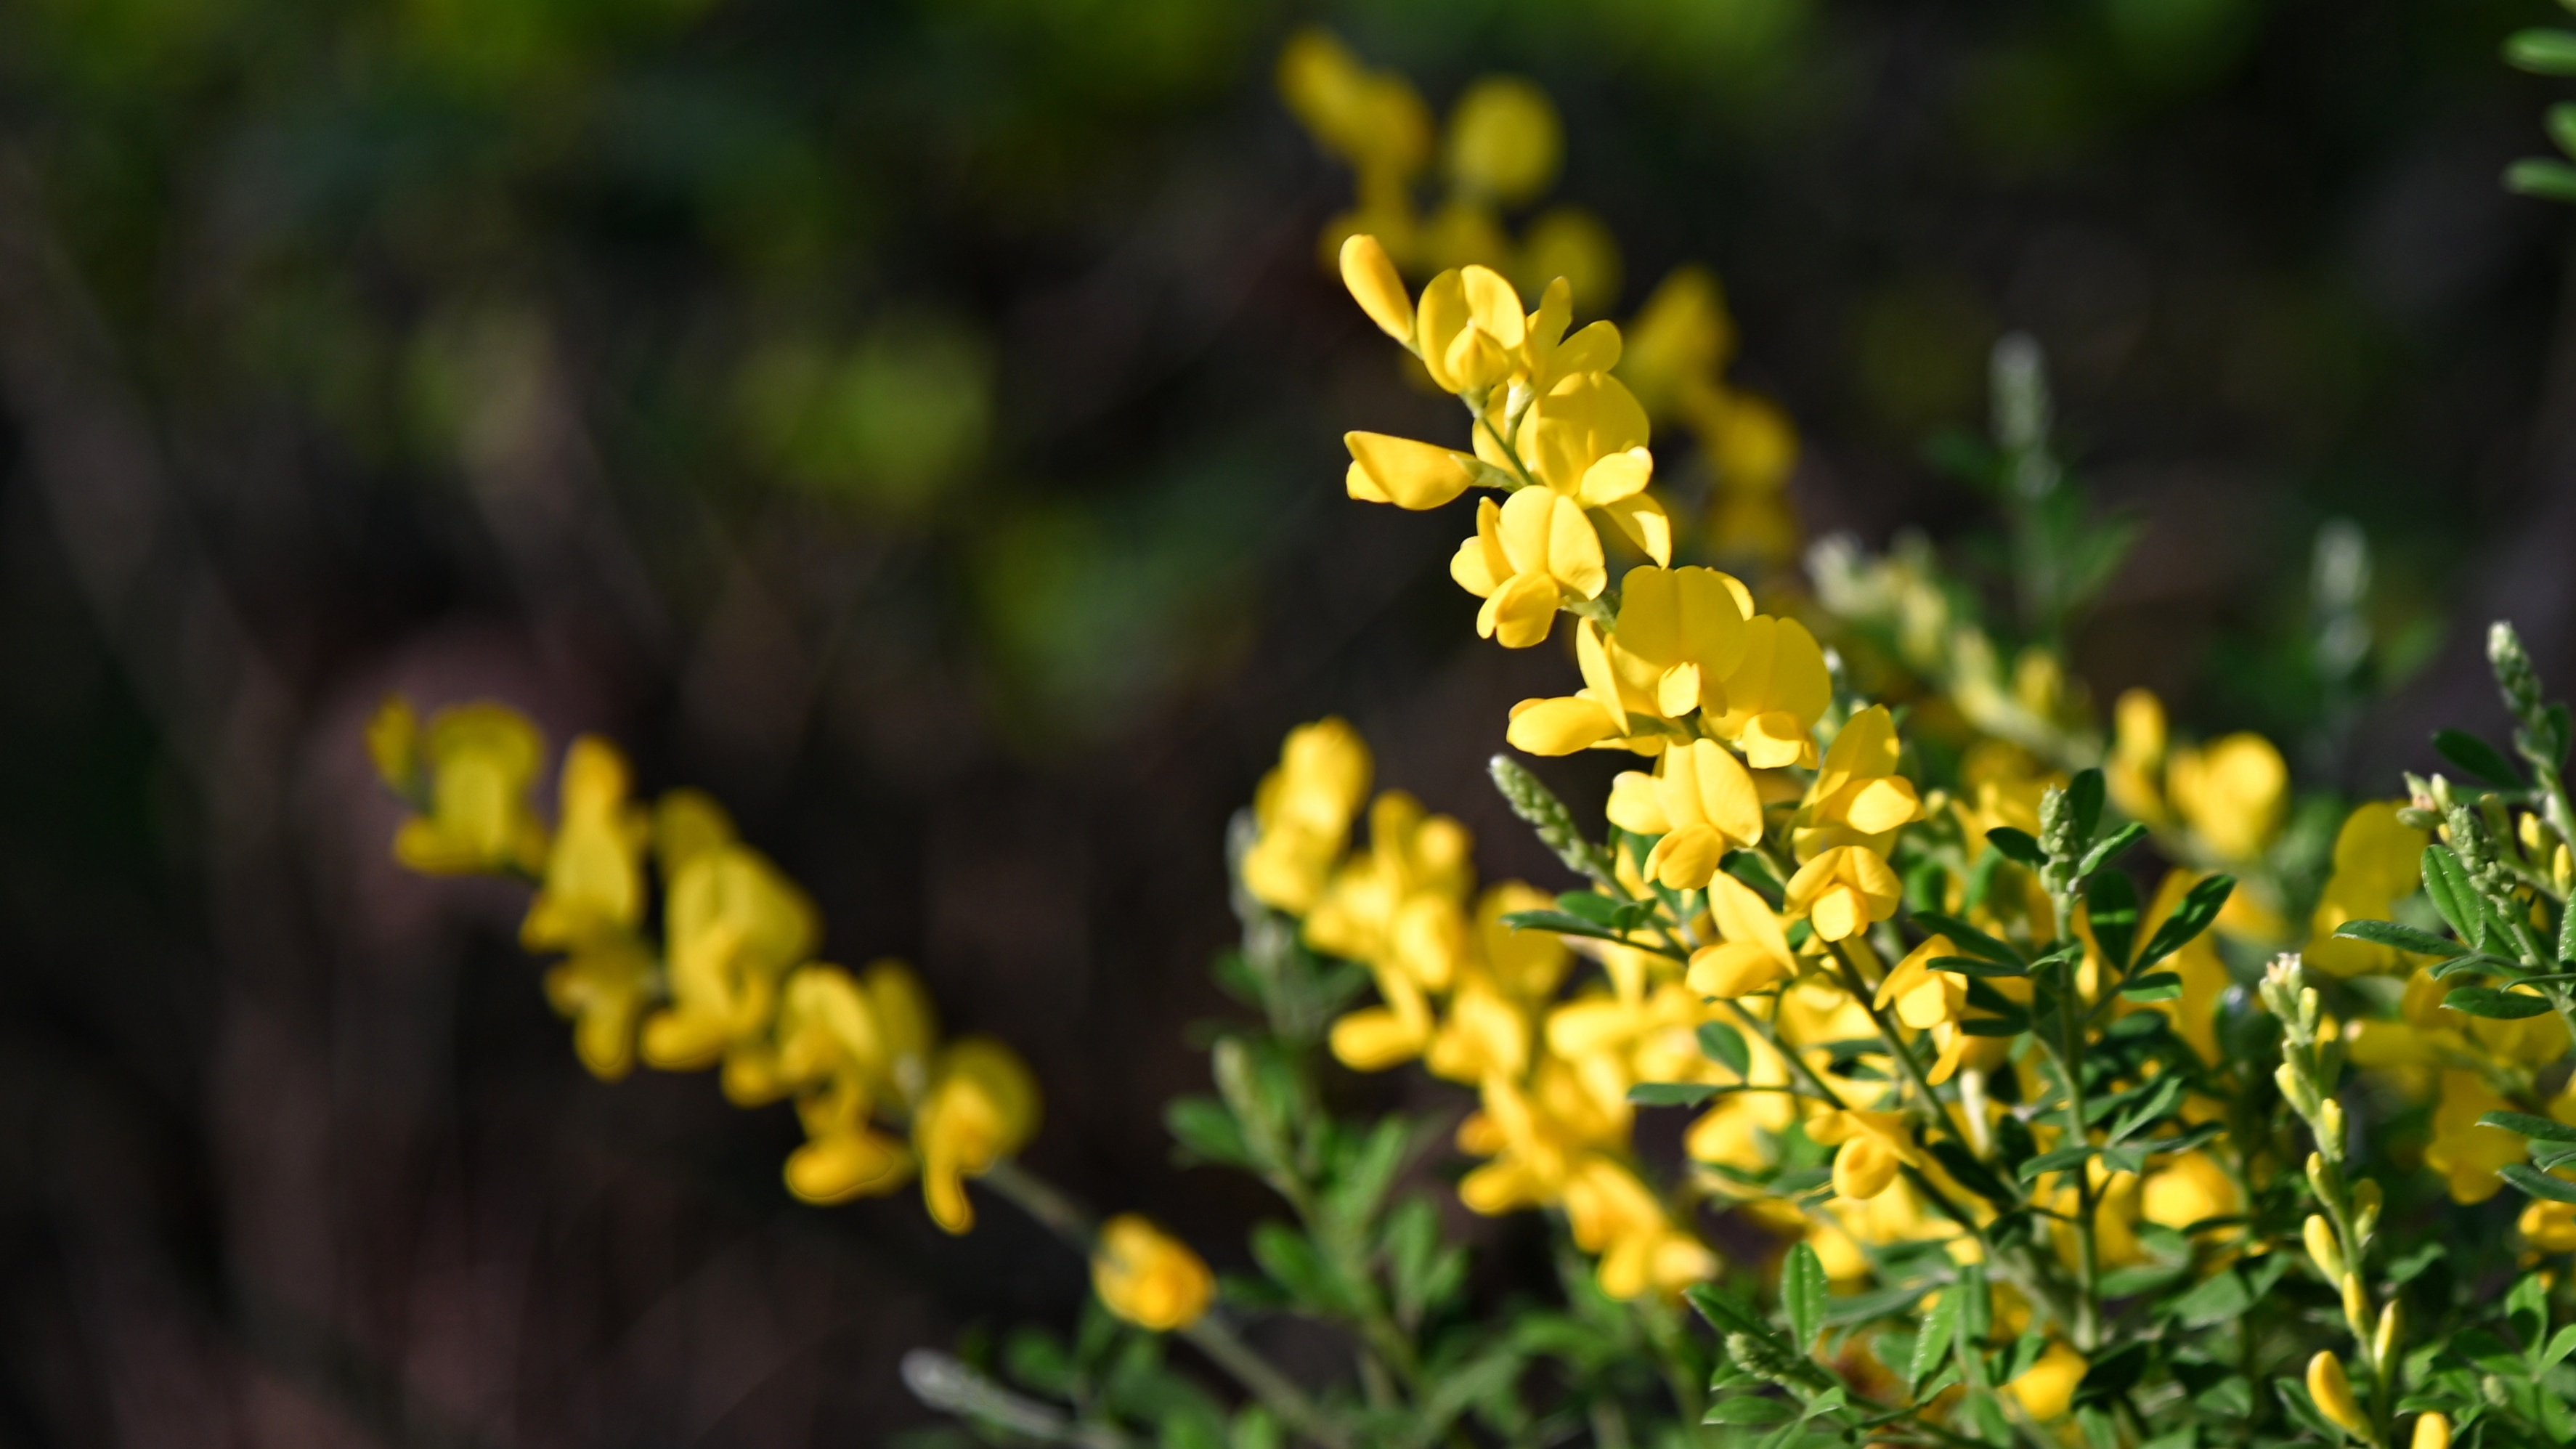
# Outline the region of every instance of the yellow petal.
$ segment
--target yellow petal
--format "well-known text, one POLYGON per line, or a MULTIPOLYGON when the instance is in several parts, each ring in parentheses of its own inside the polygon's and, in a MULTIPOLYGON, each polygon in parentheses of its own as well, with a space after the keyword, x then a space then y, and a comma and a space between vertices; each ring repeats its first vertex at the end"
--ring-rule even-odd
POLYGON ((1675 890, 1695 889, 1707 884, 1715 874, 1726 850, 1726 841, 1715 829, 1701 823, 1684 824, 1661 838, 1653 848, 1643 868, 1646 874, 1675 890))
POLYGON ((1620 452, 1609 454, 1592 463, 1583 475, 1577 494, 1578 501, 1588 507, 1602 507, 1642 492, 1650 483, 1653 472, 1653 456, 1645 447, 1636 447, 1620 452))
POLYGON ((1410 297, 1383 245, 1374 235, 1355 234, 1344 241, 1340 255, 1340 271, 1346 287, 1365 312, 1390 338, 1410 342, 1414 327, 1414 312, 1410 297))
POLYGON ((1509 649, 1530 647, 1546 640, 1562 599, 1555 581, 1542 574, 1517 574, 1489 599, 1479 618, 1479 630, 1509 649))
POLYGON ((1356 501, 1390 504, 1394 501, 1369 475, 1363 466, 1355 461, 1348 466, 1345 479, 1346 495, 1356 501))
POLYGON ((1505 277, 1485 266, 1471 265, 1463 269, 1461 276, 1464 293, 1475 327, 1503 348, 1518 349, 1525 339, 1527 319, 1516 291, 1505 277))
POLYGON ((1749 942, 1728 942, 1701 948, 1690 959, 1686 984, 1703 996, 1732 999, 1765 989, 1792 974, 1788 962, 1749 942))
POLYGON ((1870 835, 1882 834, 1916 818, 1921 808, 1912 783, 1900 776, 1891 776, 1867 782, 1852 798, 1844 816, 1854 831, 1870 835))
POLYGON ((1657 798, 1653 776, 1643 772, 1627 770, 1614 778, 1605 813, 1610 822, 1622 829, 1638 835, 1661 835, 1673 828, 1657 798))
MULTIPOLYGON (((1588 599, 1598 597, 1607 586, 1608 579, 1598 534, 1580 506, 1568 499, 1543 494, 1549 501, 1548 571, 1576 595, 1588 599)), ((1541 490, 1529 489, 1523 492, 1537 495, 1541 490)))
POLYGON ((1586 618, 1578 622, 1576 645, 1578 666, 1590 696, 1601 708, 1615 719, 1620 733, 1626 733, 1630 726, 1627 714, 1621 699, 1619 686, 1598 628, 1592 619, 1586 618))
POLYGON ((1631 543, 1659 565, 1669 564, 1671 555, 1671 522, 1661 503, 1650 495, 1640 493, 1605 505, 1601 510, 1631 543))
POLYGON ((1737 742, 1751 767, 1763 769, 1780 768, 1800 763, 1814 754, 1814 746, 1796 715, 1785 712, 1769 712, 1753 716, 1744 726, 1737 742))
POLYGON ((1415 322, 1416 350, 1436 385, 1451 393, 1462 390, 1448 369, 1446 359, 1455 340, 1473 323, 1461 275, 1455 269, 1439 273, 1424 289, 1418 301, 1415 322))
POLYGON ((1415 511, 1437 508, 1460 496, 1474 482, 1475 474, 1467 456, 1420 441, 1376 433, 1354 431, 1345 434, 1345 443, 1355 462, 1382 494, 1402 508, 1415 511))
POLYGON ((1750 887, 1731 876, 1722 873, 1712 877, 1708 885, 1709 906, 1717 928, 1725 941, 1755 944, 1785 965, 1792 957, 1781 920, 1764 899, 1750 887))
POLYGON ((1506 742, 1531 755, 1554 756, 1570 754, 1622 733, 1619 724, 1593 700, 1579 695, 1549 699, 1524 700, 1512 710, 1506 742))

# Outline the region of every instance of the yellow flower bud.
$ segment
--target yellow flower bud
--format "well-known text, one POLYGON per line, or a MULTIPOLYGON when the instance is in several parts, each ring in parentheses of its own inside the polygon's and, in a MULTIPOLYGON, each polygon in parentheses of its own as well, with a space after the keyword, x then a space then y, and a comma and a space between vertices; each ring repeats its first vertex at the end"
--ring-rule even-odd
POLYGON ((2340 1287, 2343 1305, 2347 1321, 2358 1334, 2368 1322, 2366 1292, 2358 1274, 2347 1271, 2342 1277, 2340 1287))
POLYGON ((1120 1318, 1152 1331, 1165 1332, 1191 1325, 1205 1313, 1213 1295, 1214 1282, 1208 1266, 1195 1252, 1138 1214, 1121 1214, 1103 1223, 1092 1263, 1093 1285, 1103 1304, 1120 1318))
POLYGON ((1439 507, 1458 497, 1472 484, 1475 475, 1468 456, 1416 440, 1355 430, 1345 435, 1345 444, 1354 461, 1349 487, 1356 490, 1365 482, 1379 496, 1401 508, 1415 512, 1439 507))
POLYGON ((2383 1308, 2373 1340, 2374 1361, 2384 1366, 2392 1362, 2403 1332, 2403 1315, 2400 1303, 2394 1298, 2383 1308))
POLYGON ((2418 1417, 2412 1434, 2411 1449, 2448 1449, 2451 1441, 2451 1427, 2446 1415, 2439 1412, 2427 1412, 2418 1417))
POLYGON ((2332 1351, 2321 1351, 2312 1358, 2306 1374, 2306 1385, 2312 1399, 2322 1414, 2330 1421, 2349 1432, 2359 1435, 2366 1433, 2366 1421, 2353 1395, 2348 1376, 2339 1358, 2332 1351))
POLYGON ((1345 240, 1340 253, 1340 271, 1346 286, 1366 314, 1388 335, 1409 345, 1414 331, 1414 311, 1411 298, 1383 245, 1374 235, 1356 234, 1345 240))
POLYGON ((2346 1268, 2338 1242, 2327 1220, 2322 1215, 2310 1214, 2303 1223, 2303 1236, 2308 1253, 2322 1275, 2330 1282, 2340 1281, 2345 1275, 2346 1268))

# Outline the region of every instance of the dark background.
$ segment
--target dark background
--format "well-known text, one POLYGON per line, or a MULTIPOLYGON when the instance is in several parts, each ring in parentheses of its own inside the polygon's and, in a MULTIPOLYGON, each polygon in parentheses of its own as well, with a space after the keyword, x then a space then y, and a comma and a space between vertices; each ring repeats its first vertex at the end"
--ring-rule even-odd
POLYGON ((590 1081, 513 944, 518 890, 402 876, 357 731, 388 688, 430 705, 489 694, 628 744, 648 788, 703 783, 825 907, 831 956, 918 961, 952 1023, 1018 1043, 1048 1092, 1034 1163, 1100 1203, 1157 1213, 1233 1267, 1259 1192, 1169 1164, 1158 1104, 1204 1079, 1187 1026, 1224 1010, 1202 967, 1227 936, 1221 833, 1291 723, 1339 710, 1377 745, 1380 774, 1477 827, 1486 873, 1553 879, 1480 778, 1510 702, 1571 677, 1556 653, 1480 646, 1444 562, 1466 524, 1343 501, 1338 432, 1451 427, 1317 266, 1315 236, 1349 184, 1294 127, 1269 84, 1279 40, 1313 20, 1419 81, 1436 108, 1491 69, 1539 78, 1568 118, 1567 199, 1606 217, 1626 247, 1625 313, 1672 264, 1702 259, 1726 279, 1745 341, 1736 379, 1780 397, 1807 439, 1793 493, 1811 531, 1977 530, 1984 505, 1920 461, 1933 432, 1982 417, 1984 350, 2008 327, 2052 348, 2072 455, 2142 538, 2075 650, 2096 695, 2152 683, 2191 728, 2296 730, 2310 539, 2333 516, 2367 529, 2388 688, 2304 786, 2386 795, 2434 721, 2498 725, 2476 649, 2486 619, 2511 612, 2554 678, 2576 677, 2576 340, 2564 302, 2566 214, 2497 188, 2555 94, 2494 57, 2539 1, 2030 0, 1975 6, 1869 0, 1395 0, 1321 8, 1227 0, 237 0, 23 0, 0 10, 0 1138, 0 1442, 34 1444, 864 1444, 916 1419, 893 1361, 975 1324, 1070 1317, 1081 1270, 1005 1207, 950 1242, 907 1196, 819 1212, 784 1197, 790 1113, 732 1111, 703 1076, 590 1081))

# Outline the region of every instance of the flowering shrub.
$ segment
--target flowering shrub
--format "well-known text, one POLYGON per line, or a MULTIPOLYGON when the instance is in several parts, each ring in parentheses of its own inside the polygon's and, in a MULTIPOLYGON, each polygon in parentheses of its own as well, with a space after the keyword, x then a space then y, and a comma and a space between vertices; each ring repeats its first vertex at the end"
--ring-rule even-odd
MULTIPOLYGON (((1994 437, 1945 452, 2007 515, 2014 611, 2000 623, 1920 539, 1877 557, 1840 538, 1807 550, 1808 595, 1783 568, 1798 540, 1779 493, 1795 443, 1779 409, 1722 381, 1732 330, 1705 273, 1668 279, 1632 327, 1574 321, 1616 259, 1597 222, 1559 211, 1511 238, 1502 213, 1544 192, 1562 149, 1546 98, 1519 81, 1472 87, 1445 138, 1447 199, 1425 220, 1414 191, 1443 145, 1412 88, 1315 35, 1290 47, 1281 80, 1301 119, 1360 174, 1360 204, 1326 238, 1356 304, 1466 416, 1445 439, 1350 433, 1349 497, 1419 511, 1478 497, 1450 570, 1497 646, 1570 651, 1568 692, 1513 707, 1492 779, 1566 871, 1555 883, 1478 883, 1467 830, 1376 779, 1367 743, 1333 718, 1293 730, 1230 841, 1242 938, 1215 972, 1250 1015, 1212 1046, 1214 1094, 1172 1103, 1168 1125, 1188 1159, 1258 1177, 1288 1214, 1252 1234, 1257 1276, 1217 1281, 1194 1250, 1132 1212, 1101 1221, 1014 1161, 1039 1122, 1038 1086, 1005 1044, 940 1036, 923 987, 901 964, 822 965, 813 907, 696 792, 636 803, 617 750, 585 737, 564 754, 551 822, 528 803, 546 753, 532 724, 497 704, 382 712, 369 741, 386 780, 413 808, 394 849, 422 872, 517 875, 535 888, 522 932, 591 1072, 712 1069, 738 1105, 793 1100, 808 1139, 782 1166, 787 1190, 821 1205, 919 1184, 943 1229, 971 1230, 978 1181, 1089 1256, 1097 1305, 1071 1344, 1025 1330, 990 1364, 919 1351, 905 1365, 913 1390, 987 1439, 1096 1445, 1821 1444, 2563 1444, 2576 1439, 2576 1341, 2560 1260, 2576 1248, 2576 921, 2566 705, 2550 703, 2509 625, 2488 650, 2515 728, 2510 750, 2448 730, 2435 743, 2454 769, 2354 807, 2295 799, 2283 754, 2258 734, 2178 741, 2154 695, 2131 691, 2102 720, 2059 648, 2123 547, 2052 454, 2044 363, 2023 339, 1996 350, 1994 437), (1558 1286, 1548 1302, 1480 1297, 1444 1194, 1470 1215, 1542 1214, 1558 1286), (1327 1073, 1419 1070, 1463 1089, 1449 1117, 1335 1113, 1327 1073), (1318 1385, 1274 1366, 1239 1329, 1274 1314, 1329 1324, 1353 1368, 1318 1385), (1607 799, 1569 808, 1518 756, 1619 755, 1607 799), (1166 1362, 1164 1335, 1188 1341, 1243 1392, 1236 1408, 1166 1362), (1696 471, 1660 467, 1651 432, 1676 419, 1698 437, 1696 471), (1641 1113, 1690 1113, 1673 1161, 1639 1145, 1641 1113)), ((2357 607, 2351 565, 2321 570, 2321 667, 2349 683, 2370 665, 2334 612, 2357 607)))

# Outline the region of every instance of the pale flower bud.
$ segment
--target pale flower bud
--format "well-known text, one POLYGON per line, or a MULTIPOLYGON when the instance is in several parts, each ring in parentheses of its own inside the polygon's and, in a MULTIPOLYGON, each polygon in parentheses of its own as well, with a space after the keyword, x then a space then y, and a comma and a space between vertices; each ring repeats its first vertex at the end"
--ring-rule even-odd
POLYGON ((2303 1235, 2307 1251, 2321 1274, 2330 1282, 2340 1281, 2346 1274, 2346 1264, 2332 1228, 2323 1216, 2310 1213, 2303 1224, 2303 1235))

